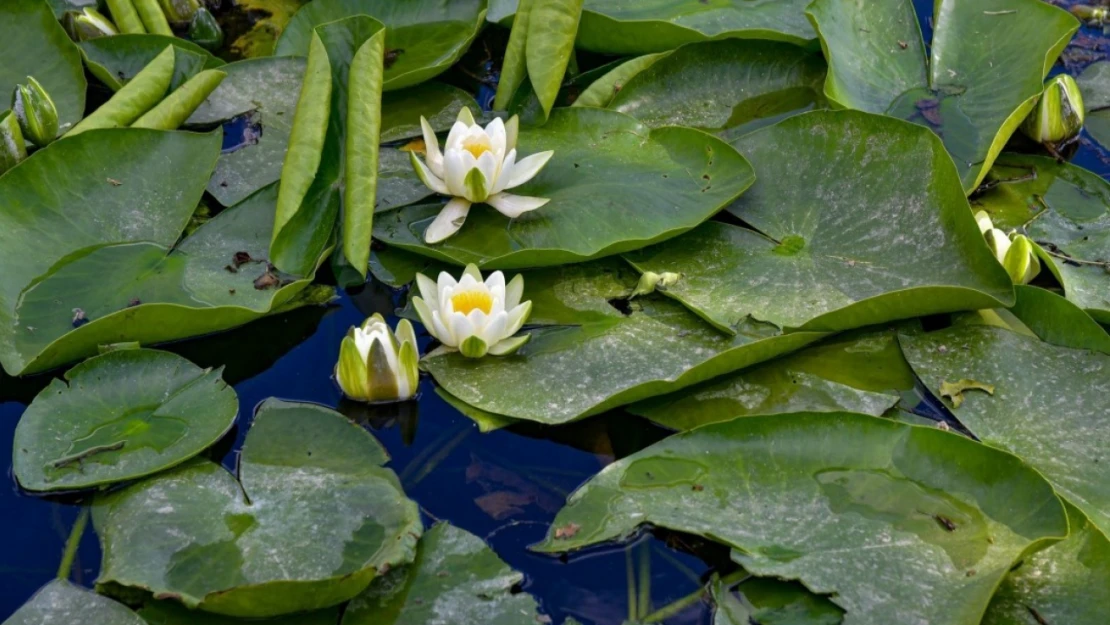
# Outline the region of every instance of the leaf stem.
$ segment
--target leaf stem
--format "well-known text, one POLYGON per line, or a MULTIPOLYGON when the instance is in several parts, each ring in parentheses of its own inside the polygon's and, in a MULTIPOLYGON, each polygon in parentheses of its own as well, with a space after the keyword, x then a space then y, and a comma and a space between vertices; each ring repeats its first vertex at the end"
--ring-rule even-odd
MULTIPOLYGON (((681 612, 691 605, 703 599, 708 592, 708 588, 704 586, 694 592, 654 611, 641 619, 642 624, 662 622, 681 612)), ((727 588, 750 577, 749 573, 743 569, 739 569, 720 579, 723 588, 727 588)))
POLYGON ((68 579, 76 556, 81 539, 85 531, 90 514, 90 506, 82 506, 80 513, 74 523, 73 527, 65 545, 62 560, 57 573, 57 578, 65 580, 68 579))

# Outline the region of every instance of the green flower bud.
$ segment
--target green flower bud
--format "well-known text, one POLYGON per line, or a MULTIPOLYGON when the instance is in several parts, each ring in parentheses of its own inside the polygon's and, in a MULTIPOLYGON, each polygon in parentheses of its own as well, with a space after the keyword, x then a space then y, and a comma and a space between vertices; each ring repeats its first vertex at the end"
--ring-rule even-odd
POLYGON ((642 274, 642 275, 629 299, 639 296, 649 294, 657 290, 664 291, 671 286, 678 282, 682 274, 671 272, 656 273, 649 271, 642 274))
POLYGON ((23 137, 18 121, 11 111, 0 112, 0 176, 28 156, 27 154, 23 137))
POLYGON ((1110 16, 1110 8, 1106 7, 1096 7, 1080 4, 1070 7, 1069 11, 1076 17, 1084 21, 1091 26, 1101 26, 1105 24, 1110 16))
POLYGON ((200 8, 193 15, 188 32, 189 39, 204 48, 212 51, 217 50, 224 44, 224 34, 215 17, 206 8, 200 8))
POLYGON ((1041 269, 1041 264, 1034 250, 1034 245, 1026 236, 1018 234, 1013 237, 1002 264, 1015 284, 1028 284, 1038 275, 1041 269))
POLYGON ((1046 81, 1042 97, 1021 126, 1022 132, 1038 143, 1059 143, 1076 137, 1085 123, 1085 110, 1082 95, 1076 82, 1070 75, 1060 74, 1046 81))
POLYGON ((107 18, 91 7, 85 7, 82 12, 72 11, 66 12, 62 24, 72 40, 79 42, 119 34, 114 24, 107 18))
POLYGON ((158 0, 167 19, 171 22, 179 24, 184 24, 190 22, 201 6, 198 0, 158 0))
POLYGON ((415 334, 411 324, 407 319, 399 322, 395 332, 390 329, 380 314, 375 314, 364 322, 361 327, 351 329, 341 343, 340 356, 335 371, 336 379, 345 395, 352 400, 370 403, 374 403, 409 400, 415 396, 419 381, 418 361, 419 357, 415 334))
POLYGON ((46 146, 57 137, 59 126, 57 110, 50 96, 37 80, 29 76, 27 85, 17 85, 13 95, 11 108, 19 123, 24 138, 41 147, 46 146))

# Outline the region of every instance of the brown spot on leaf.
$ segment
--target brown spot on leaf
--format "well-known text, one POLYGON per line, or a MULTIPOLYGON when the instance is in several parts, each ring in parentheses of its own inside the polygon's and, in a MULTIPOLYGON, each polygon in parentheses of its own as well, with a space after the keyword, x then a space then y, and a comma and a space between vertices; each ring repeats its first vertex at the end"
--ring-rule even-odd
POLYGON ((556 529, 554 535, 555 539, 564 540, 573 538, 581 528, 579 524, 572 522, 564 526, 556 529))
POLYGON ((405 52, 405 50, 400 48, 396 49, 385 50, 383 63, 384 69, 388 70, 395 64, 399 56, 405 52))

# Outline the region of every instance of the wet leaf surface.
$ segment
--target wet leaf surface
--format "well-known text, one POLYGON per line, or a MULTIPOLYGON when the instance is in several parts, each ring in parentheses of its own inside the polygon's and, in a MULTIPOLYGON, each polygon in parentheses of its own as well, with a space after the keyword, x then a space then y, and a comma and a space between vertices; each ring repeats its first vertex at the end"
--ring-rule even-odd
POLYGON ((17 426, 13 446, 13 470, 22 487, 33 491, 60 491, 81 489, 139 478, 170 468, 198 454, 219 440, 232 426, 239 410, 235 391, 221 379, 221 370, 205 370, 176 355, 152 350, 118 350, 89 360, 67 372, 65 382, 55 379, 26 410, 17 426))
POLYGON ((950 433, 852 413, 801 413, 739 419, 672 436, 606 468, 568 498, 568 505, 556 518, 546 540, 535 548, 543 552, 563 552, 631 536, 642 523, 710 537, 733 547, 733 558, 751 573, 799 580, 812 591, 828 595, 846 611, 844 624, 934 622, 977 625, 997 585, 1026 549, 1049 545, 1068 534, 1065 510, 1047 482, 1017 458, 950 433), (569 523, 581 524, 581 530, 571 538, 557 538, 556 530, 569 523))
POLYGON ((57 623, 72 623, 79 622, 91 625, 144 625, 144 620, 122 604, 74 585, 64 580, 54 580, 38 591, 32 598, 5 621, 3 625, 39 625, 57 623))
MULTIPOLYGON (((197 64, 192 73, 204 69, 222 67, 225 63, 201 47, 185 39, 155 34, 123 34, 99 38, 81 42, 79 46, 90 72, 113 91, 117 91, 130 80, 168 46, 172 45, 189 54, 181 55, 190 60, 197 59, 197 64)), ((182 84, 187 77, 180 71, 171 84, 171 90, 182 84)))
POLYGON ((333 606, 353 597, 381 572, 411 560, 422 528, 416 505, 405 497, 393 472, 380 466, 389 460, 383 447, 368 433, 339 414, 319 406, 268 400, 259 407, 240 458, 238 480, 217 464, 199 459, 158 477, 96 499, 93 516, 101 542, 103 557, 99 588, 133 587, 208 611, 239 617, 266 617, 333 606))

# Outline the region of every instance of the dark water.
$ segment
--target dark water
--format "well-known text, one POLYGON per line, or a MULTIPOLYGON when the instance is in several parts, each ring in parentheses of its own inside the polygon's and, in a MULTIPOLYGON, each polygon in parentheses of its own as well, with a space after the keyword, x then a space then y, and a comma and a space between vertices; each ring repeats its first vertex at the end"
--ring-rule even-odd
MULTIPOLYGON (((388 409, 376 415, 359 414, 345 404, 330 377, 344 332, 373 312, 392 313, 395 295, 370 287, 342 296, 336 307, 303 311, 259 322, 239 330, 168 347, 204 366, 228 365, 224 376, 237 390, 241 407, 237 430, 212 453, 231 469, 255 405, 270 395, 338 407, 352 417, 365 418, 392 456, 391 467, 398 473, 409 496, 420 504, 427 523, 445 519, 486 539, 499 555, 527 577, 524 589, 535 595, 557 623, 570 614, 588 624, 617 625, 627 618, 626 551, 651 560, 652 605, 657 608, 697 590, 714 564, 728 556, 722 549, 699 550, 700 558, 685 552, 690 543, 681 537, 645 536, 632 547, 618 547, 565 561, 529 553, 526 546, 540 540, 568 493, 612 460, 643 447, 660 435, 639 421, 621 414, 607 415, 564 428, 526 428, 481 435, 471 421, 444 403, 425 379, 420 400, 413 410, 388 409)), ((0 499, 0 616, 6 617, 54 576, 77 509, 72 500, 38 499, 20 493, 9 471, 0 499)), ((11 436, 26 405, 49 380, 49 375, 18 382, 0 377, 0 461, 10 467, 11 436)), ((98 572, 99 547, 91 530, 82 541, 74 574, 75 581, 90 585, 98 572)), ((1088 141, 1072 161, 1106 176, 1110 175, 1110 157, 1088 141)), ((709 606, 698 602, 667 623, 710 623, 709 606)), ((932 1, 916 0, 925 29, 932 1)))

